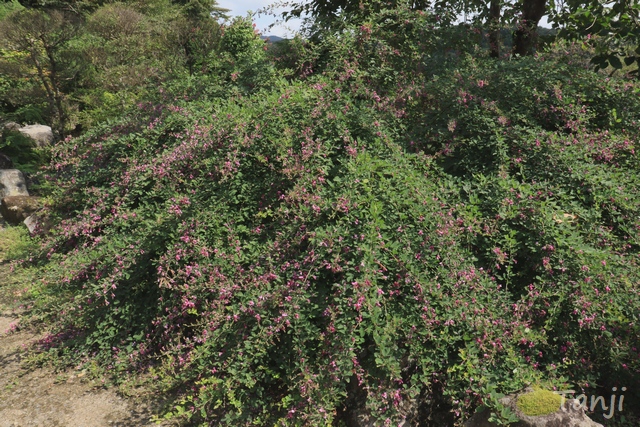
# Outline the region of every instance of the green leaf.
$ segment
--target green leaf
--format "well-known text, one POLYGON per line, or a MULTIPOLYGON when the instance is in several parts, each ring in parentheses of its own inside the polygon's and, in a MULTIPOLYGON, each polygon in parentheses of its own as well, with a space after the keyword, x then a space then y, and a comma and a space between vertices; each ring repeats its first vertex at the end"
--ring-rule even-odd
POLYGON ((617 56, 609 56, 608 61, 610 65, 616 69, 622 69, 623 66, 621 61, 620 60, 617 56))

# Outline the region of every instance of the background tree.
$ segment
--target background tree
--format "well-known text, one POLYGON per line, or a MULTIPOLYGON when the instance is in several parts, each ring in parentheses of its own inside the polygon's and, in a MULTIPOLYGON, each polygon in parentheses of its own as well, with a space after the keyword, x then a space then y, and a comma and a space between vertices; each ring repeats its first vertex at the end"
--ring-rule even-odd
MULTIPOLYGON (((77 16, 59 11, 46 12, 39 10, 31 10, 27 9, 15 12, 0 22, 0 39, 6 51, 24 52, 22 59, 32 66, 33 74, 44 90, 49 111, 50 122, 55 131, 60 135, 64 133, 68 120, 67 87, 72 85, 78 74, 78 64, 73 55, 65 55, 65 51, 69 46, 69 42, 76 37, 80 28, 80 21, 77 16)), ((23 71, 25 67, 19 67, 14 70, 23 71)))
POLYGON ((180 7, 180 15, 174 20, 175 35, 174 39, 183 50, 189 74, 194 74, 197 65, 202 65, 206 57, 218 44, 220 37, 220 26, 216 20, 222 18, 227 19, 229 10, 219 7, 215 1, 211 2, 206 0, 174 0, 180 7))
POLYGON ((49 10, 56 10, 74 13, 77 14, 87 13, 93 11, 108 2, 104 0, 18 0, 23 6, 30 9, 49 10))
POLYGON ((526 55, 531 54, 537 42, 537 30, 539 21, 546 14, 546 0, 524 0, 522 3, 520 18, 517 23, 517 28, 514 34, 513 54, 526 55))
POLYGON ((500 30, 501 28, 500 23, 501 9, 499 0, 491 0, 489 7, 489 40, 491 56, 497 58, 500 56, 500 30))
POLYGON ((616 70, 623 69, 623 63, 628 67, 635 64, 635 69, 631 69, 630 73, 638 77, 638 64, 640 64, 640 2, 633 0, 601 1, 591 0, 571 0, 564 2, 551 1, 550 20, 556 28, 560 28, 560 36, 570 38, 588 38, 589 42, 596 50, 596 54, 592 61, 598 70, 611 66, 616 70))
POLYGON ((215 0, 173 0, 173 3, 179 5, 181 8, 182 13, 192 19, 204 19, 212 17, 228 19, 228 15, 229 9, 226 9, 219 6, 215 0))
POLYGON ((4 115, 18 121, 44 121, 51 124, 59 135, 71 131, 80 132, 100 121, 118 116, 125 110, 151 94, 161 82, 182 78, 185 72, 191 75, 202 70, 212 53, 219 49, 221 30, 218 20, 226 18, 226 10, 219 7, 215 1, 199 0, 157 0, 153 1, 137 0, 106 4, 102 1, 72 1, 62 0, 34 2, 13 0, 2 7, 0 21, 0 66, 2 74, 11 78, 0 78, 0 101, 4 115))
MULTIPOLYGON (((524 56, 534 53, 538 40, 537 29, 540 21, 553 5, 544 0, 490 1, 476 0, 447 1, 439 0, 423 0, 406 2, 401 0, 383 1, 341 0, 311 0, 302 3, 298 2, 288 3, 290 10, 283 13, 284 20, 307 15, 313 18, 312 31, 340 26, 344 22, 356 22, 385 8, 392 9, 401 4, 408 4, 412 10, 429 10, 437 15, 440 26, 454 25, 458 17, 464 15, 471 18, 474 23, 489 32, 490 55, 497 58, 500 54, 500 30, 504 28, 514 28, 512 53, 524 56)), ((569 9, 575 12, 575 6, 569 9)))

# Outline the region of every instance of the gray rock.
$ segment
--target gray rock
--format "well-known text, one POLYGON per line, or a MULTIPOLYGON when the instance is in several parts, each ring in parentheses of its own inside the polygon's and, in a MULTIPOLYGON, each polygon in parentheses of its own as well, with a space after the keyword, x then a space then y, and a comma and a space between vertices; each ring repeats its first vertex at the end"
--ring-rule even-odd
POLYGON ((2 169, 0 172, 0 198, 12 196, 27 196, 29 195, 26 184, 25 178, 21 171, 14 169, 2 169))
MULTIPOLYGON (((518 396, 534 391, 531 389, 526 389, 523 393, 506 396, 500 400, 501 403, 512 410, 521 421, 514 424, 510 424, 511 427, 603 427, 602 425, 593 421, 585 414, 584 409, 580 404, 580 401, 575 399, 567 399, 556 412, 548 415, 536 416, 528 416, 522 413, 517 406, 518 396)), ((464 427, 498 427, 498 424, 488 421, 490 414, 487 409, 483 412, 474 414, 474 416, 465 423, 464 427)))
POLYGON ((40 199, 38 197, 26 196, 11 196, 7 197, 4 197, 0 203, 0 213, 9 224, 18 225, 35 212, 40 209, 41 205, 40 199))
POLYGON ((37 214, 32 214, 23 221, 29 232, 29 233, 33 235, 38 227, 38 219, 37 214))
POLYGON ((3 129, 9 131, 18 131, 21 127, 22 126, 17 123, 13 122, 7 122, 2 125, 2 127, 3 129))
POLYGON ((0 153, 0 170, 5 169, 9 169, 13 168, 13 164, 11 158, 2 153, 0 153))
POLYGON ((29 125, 19 129, 21 133, 29 137, 35 141, 38 147, 44 147, 48 146, 52 144, 54 139, 53 133, 51 127, 44 125, 34 124, 36 125, 29 125))
POLYGON ((31 235, 33 235, 40 231, 47 232, 51 227, 51 221, 47 217, 42 214, 42 211, 39 211, 32 214, 26 218, 23 222, 26 227, 31 235))

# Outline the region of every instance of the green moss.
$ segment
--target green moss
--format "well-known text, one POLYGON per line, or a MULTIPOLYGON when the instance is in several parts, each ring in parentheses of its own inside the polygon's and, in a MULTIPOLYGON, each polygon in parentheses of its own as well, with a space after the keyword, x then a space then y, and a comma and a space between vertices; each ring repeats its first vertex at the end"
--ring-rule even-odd
POLYGON ((517 406, 525 415, 532 416, 548 415, 559 410, 562 400, 561 396, 550 391, 540 389, 533 392, 518 396, 517 406))

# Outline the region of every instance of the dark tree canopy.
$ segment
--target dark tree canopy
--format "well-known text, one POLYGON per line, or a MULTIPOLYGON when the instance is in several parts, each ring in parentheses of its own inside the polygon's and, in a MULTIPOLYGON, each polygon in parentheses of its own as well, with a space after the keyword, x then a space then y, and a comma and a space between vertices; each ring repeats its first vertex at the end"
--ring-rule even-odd
POLYGON ((37 9, 45 9, 50 10, 54 9, 59 10, 69 11, 77 13, 85 12, 95 10, 106 3, 108 2, 104 0, 18 0, 22 5, 28 8, 37 9))
POLYGON ((541 18, 546 15, 555 27, 562 28, 568 33, 584 35, 588 33, 602 35, 601 51, 598 60, 603 67, 610 64, 617 68, 623 67, 617 56, 623 56, 628 65, 636 61, 640 51, 632 54, 625 53, 623 47, 637 47, 640 36, 640 4, 633 0, 622 0, 607 2, 601 2, 597 0, 570 0, 562 3, 551 0, 520 0, 512 1, 494 0, 490 1, 474 0, 450 1, 436 0, 412 1, 392 0, 388 1, 336 0, 310 0, 290 3, 291 9, 283 14, 286 20, 291 17, 312 16, 315 29, 330 28, 341 22, 356 22, 386 8, 390 9, 402 4, 407 5, 414 10, 429 10, 436 14, 441 25, 452 25, 463 14, 482 26, 489 32, 489 40, 492 56, 499 57, 500 34, 499 29, 510 28, 513 32, 513 46, 512 53, 523 56, 535 53, 538 41, 537 30, 541 18))

